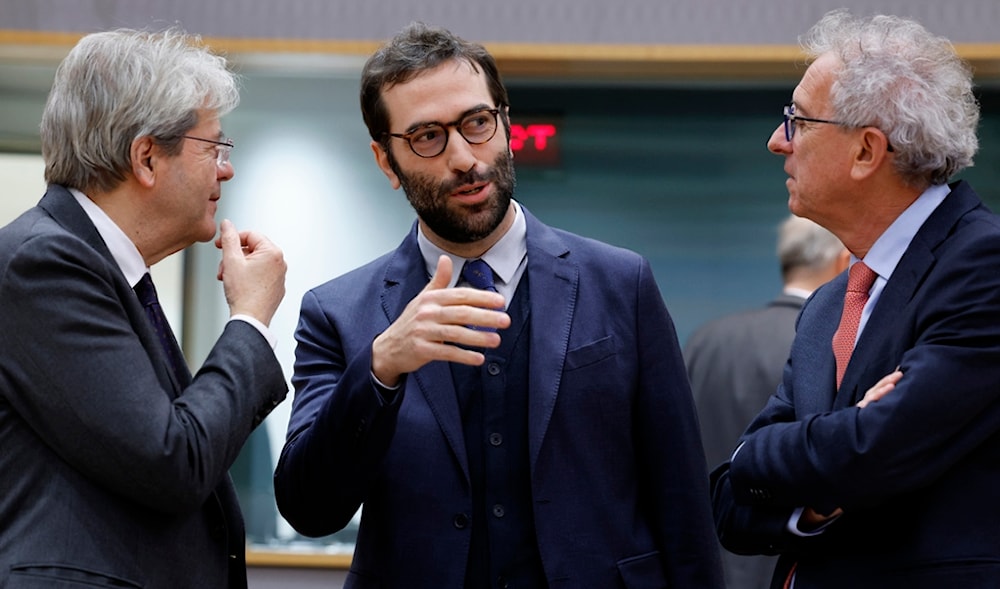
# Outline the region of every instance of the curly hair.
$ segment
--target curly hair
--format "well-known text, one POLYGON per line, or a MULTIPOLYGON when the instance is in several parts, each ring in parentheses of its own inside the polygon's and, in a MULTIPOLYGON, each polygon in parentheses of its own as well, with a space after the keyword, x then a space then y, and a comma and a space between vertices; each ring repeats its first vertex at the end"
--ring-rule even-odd
POLYGON ((894 164, 897 172, 908 184, 918 187, 946 183, 954 174, 971 165, 978 146, 979 105, 973 94, 972 70, 956 53, 950 41, 931 33, 915 21, 894 16, 878 15, 866 18, 854 17, 844 10, 836 10, 826 14, 800 41, 804 51, 813 59, 829 52, 838 57, 842 65, 831 88, 831 100, 836 119, 851 127, 876 126, 886 134, 895 152, 894 164))

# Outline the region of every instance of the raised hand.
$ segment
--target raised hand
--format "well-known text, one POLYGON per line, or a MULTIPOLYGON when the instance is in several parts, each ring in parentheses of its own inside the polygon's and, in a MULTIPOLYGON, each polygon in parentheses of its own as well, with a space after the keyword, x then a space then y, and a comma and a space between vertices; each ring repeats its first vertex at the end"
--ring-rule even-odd
POLYGON ((388 386, 395 386, 403 374, 411 372, 432 361, 437 360, 472 365, 482 365, 485 356, 480 352, 462 347, 481 348, 496 348, 500 342, 500 335, 493 331, 482 331, 471 328, 504 329, 510 325, 510 317, 504 312, 494 310, 504 308, 504 298, 497 293, 471 288, 447 288, 453 273, 451 258, 441 255, 435 273, 425 288, 408 304, 399 318, 374 340, 372 348, 372 372, 379 381, 388 386))
POLYGON ((285 293, 285 276, 287 267, 281 250, 261 234, 251 231, 238 232, 229 220, 223 220, 219 237, 215 245, 223 250, 217 278, 223 282, 226 298, 231 315, 242 314, 251 316, 265 325, 269 324, 285 293))

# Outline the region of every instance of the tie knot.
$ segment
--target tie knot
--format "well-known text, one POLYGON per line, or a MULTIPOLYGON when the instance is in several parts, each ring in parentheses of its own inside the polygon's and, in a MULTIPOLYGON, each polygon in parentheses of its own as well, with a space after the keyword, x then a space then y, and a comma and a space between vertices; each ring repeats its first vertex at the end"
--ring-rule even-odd
POLYGON ((143 306, 148 306, 154 304, 158 304, 158 299, 155 287, 149 273, 145 273, 140 280, 134 287, 134 290, 139 300, 143 306))
POLYGON ((488 290, 496 292, 493 271, 489 265, 481 259, 468 260, 464 265, 461 274, 466 281, 475 288, 483 290, 488 290))
POLYGON ((861 261, 858 261, 850 268, 848 280, 847 291, 852 292, 868 292, 878 276, 876 272, 871 269, 861 261))

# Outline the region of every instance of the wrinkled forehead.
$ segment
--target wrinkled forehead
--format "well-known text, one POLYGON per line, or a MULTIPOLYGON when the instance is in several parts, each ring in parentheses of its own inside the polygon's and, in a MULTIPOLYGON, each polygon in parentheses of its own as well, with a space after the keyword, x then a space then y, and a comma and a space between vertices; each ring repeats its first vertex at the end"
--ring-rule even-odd
POLYGON ((822 111, 828 108, 831 98, 832 85, 836 78, 836 74, 842 66, 838 57, 831 53, 827 53, 820 56, 810 64, 799 83, 794 90, 792 98, 798 112, 803 115, 816 116, 822 111))

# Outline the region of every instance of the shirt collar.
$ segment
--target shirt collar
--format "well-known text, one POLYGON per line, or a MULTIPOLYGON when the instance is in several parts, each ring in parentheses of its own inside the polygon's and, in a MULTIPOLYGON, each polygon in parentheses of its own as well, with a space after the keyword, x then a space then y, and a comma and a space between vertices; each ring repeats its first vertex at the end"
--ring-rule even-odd
POLYGON ((782 294, 790 296, 798 297, 803 299, 807 299, 811 295, 813 291, 806 289, 795 287, 785 287, 782 292, 782 294))
POLYGON ((103 210, 87 196, 77 189, 69 188, 69 192, 73 195, 93 224, 102 238, 129 284, 134 287, 145 273, 149 271, 137 247, 103 210))
MULTIPOLYGON (((925 191, 906 209, 896 219, 882 235, 878 238, 864 258, 865 264, 874 271, 884 280, 888 280, 914 237, 924 223, 950 192, 950 188, 946 184, 932 186, 925 191)), ((852 263, 857 260, 852 254, 852 263)))
MULTIPOLYGON (((499 241, 480 257, 489 265, 500 282, 507 283, 514 277, 517 269, 527 252, 526 235, 526 222, 520 204, 512 200, 515 210, 515 218, 512 225, 499 241)), ((448 287, 454 287, 460 279, 460 271, 467 259, 444 250, 432 243, 424 234, 418 224, 418 245, 425 264, 428 276, 432 276, 436 269, 439 255, 446 255, 452 259, 454 271, 448 287)))

